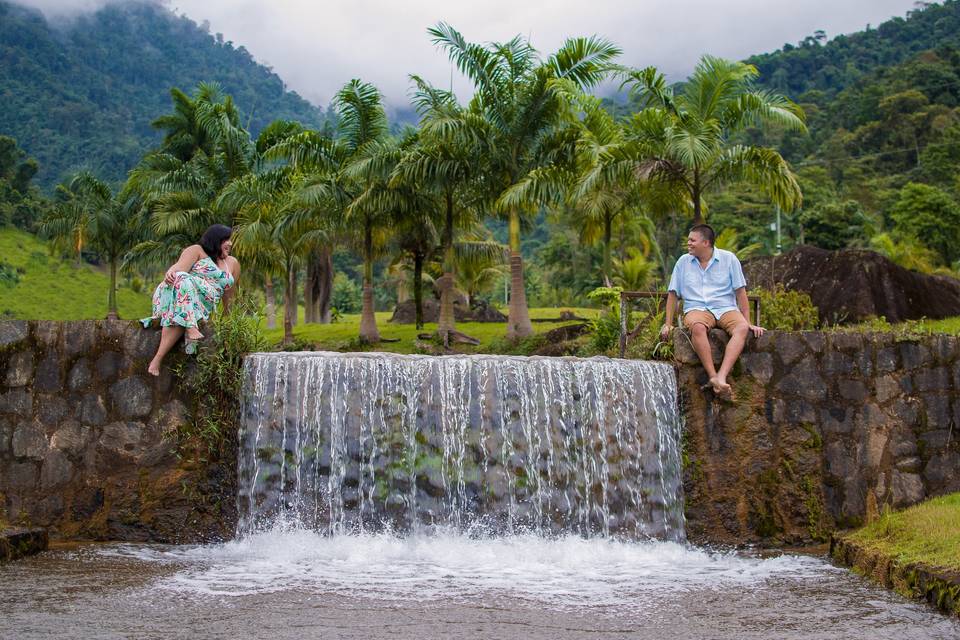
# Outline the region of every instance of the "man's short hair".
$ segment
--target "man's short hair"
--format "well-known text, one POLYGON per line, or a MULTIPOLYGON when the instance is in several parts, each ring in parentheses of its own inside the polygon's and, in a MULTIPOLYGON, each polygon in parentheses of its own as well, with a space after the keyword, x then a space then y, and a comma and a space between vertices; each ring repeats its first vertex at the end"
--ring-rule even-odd
POLYGON ((716 234, 713 228, 706 224, 697 224, 690 229, 690 232, 697 232, 701 237, 709 243, 711 247, 714 246, 716 234))

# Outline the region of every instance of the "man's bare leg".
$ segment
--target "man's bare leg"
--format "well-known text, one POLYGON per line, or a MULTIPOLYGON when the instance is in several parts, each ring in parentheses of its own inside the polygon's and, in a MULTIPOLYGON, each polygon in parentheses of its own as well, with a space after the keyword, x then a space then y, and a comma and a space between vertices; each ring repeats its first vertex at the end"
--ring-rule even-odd
POLYGON ((749 324, 743 323, 738 325, 732 330, 730 338, 726 346, 722 363, 717 375, 717 381, 722 391, 727 392, 731 388, 726 379, 743 350, 749 331, 749 324))
POLYGON ((691 339, 695 350, 708 376, 710 385, 717 394, 722 390, 718 386, 718 373, 715 368, 713 360, 712 351, 708 336, 708 330, 705 324, 697 322, 692 324, 691 329, 691 339))

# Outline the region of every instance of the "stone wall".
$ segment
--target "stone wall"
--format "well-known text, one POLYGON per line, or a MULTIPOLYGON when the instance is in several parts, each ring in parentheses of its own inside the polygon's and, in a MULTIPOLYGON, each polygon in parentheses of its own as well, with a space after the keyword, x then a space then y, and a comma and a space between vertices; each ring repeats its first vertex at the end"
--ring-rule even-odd
MULTIPOLYGON (((955 337, 935 336, 906 340, 891 334, 859 334, 843 332, 770 332, 749 342, 731 381, 736 393, 734 401, 725 401, 700 388, 707 378, 685 334, 675 335, 679 385, 686 411, 685 478, 689 535, 692 540, 732 543, 757 542, 787 544, 826 540, 833 529, 859 526, 885 507, 902 508, 934 495, 960 490, 960 345, 955 337)), ((711 335, 717 363, 727 336, 716 329, 711 335)))
MULTIPOLYGON (((233 459, 225 466, 178 459, 174 435, 178 426, 186 421, 193 402, 179 390, 168 366, 158 379, 148 375, 145 368, 157 346, 159 331, 144 331, 135 323, 115 321, 35 322, 0 322, 0 522, 48 527, 53 538, 173 541, 190 541, 231 535, 235 521, 235 476, 233 459)), ((178 356, 170 357, 169 364, 178 362, 178 356)))

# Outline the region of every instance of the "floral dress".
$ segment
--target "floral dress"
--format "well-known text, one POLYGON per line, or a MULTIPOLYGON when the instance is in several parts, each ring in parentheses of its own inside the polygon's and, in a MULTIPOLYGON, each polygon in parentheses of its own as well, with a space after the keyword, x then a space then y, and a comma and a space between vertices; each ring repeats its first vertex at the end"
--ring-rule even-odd
POLYGON ((144 326, 149 326, 153 319, 159 318, 161 327, 178 325, 186 328, 197 327, 199 322, 207 320, 226 290, 234 284, 234 278, 230 273, 219 268, 209 256, 196 261, 189 272, 177 271, 173 285, 162 282, 157 288, 153 296, 152 317, 141 320, 144 326))

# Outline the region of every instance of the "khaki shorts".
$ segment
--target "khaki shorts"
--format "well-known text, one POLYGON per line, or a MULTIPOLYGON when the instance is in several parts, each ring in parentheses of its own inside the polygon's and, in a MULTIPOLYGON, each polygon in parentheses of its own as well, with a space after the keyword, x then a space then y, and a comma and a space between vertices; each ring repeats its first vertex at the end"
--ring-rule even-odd
POLYGON ((748 325, 747 321, 739 310, 733 310, 726 312, 718 319, 709 311, 701 310, 693 310, 685 314, 683 318, 683 323, 686 328, 692 329, 694 324, 702 324, 706 326, 708 330, 718 326, 727 333, 732 335, 733 330, 740 324, 748 325))

